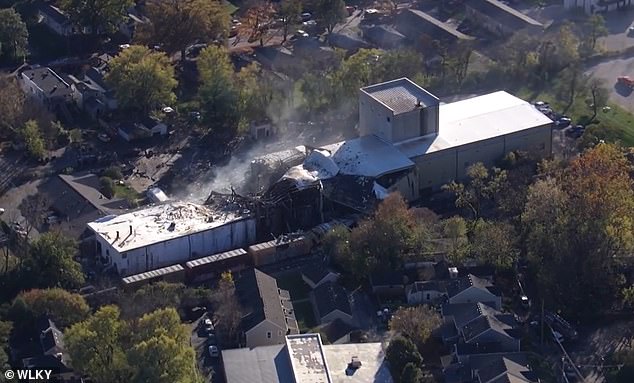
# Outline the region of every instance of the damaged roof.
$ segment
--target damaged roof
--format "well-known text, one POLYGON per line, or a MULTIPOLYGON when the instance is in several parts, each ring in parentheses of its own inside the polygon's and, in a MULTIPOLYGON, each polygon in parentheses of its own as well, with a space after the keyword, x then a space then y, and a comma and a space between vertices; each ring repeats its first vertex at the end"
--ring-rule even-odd
POLYGON ((233 208, 229 206, 215 209, 210 207, 193 203, 175 202, 153 206, 117 216, 112 215, 101 218, 89 223, 88 227, 105 240, 109 242, 119 253, 147 246, 153 244, 208 230, 225 225, 230 222, 246 218, 251 216, 250 210, 246 209, 233 208))
POLYGON ((329 151, 334 162, 339 168, 340 174, 360 176, 377 178, 387 174, 411 168, 415 165, 409 158, 392 145, 384 141, 373 135, 369 135, 350 140, 338 142, 321 148, 329 151))
POLYGON ((389 108, 395 115, 412 111, 416 109, 419 104, 424 107, 435 106, 439 105, 439 99, 435 96, 413 82, 406 78, 401 78, 361 88, 361 92, 365 93, 370 97, 389 108))

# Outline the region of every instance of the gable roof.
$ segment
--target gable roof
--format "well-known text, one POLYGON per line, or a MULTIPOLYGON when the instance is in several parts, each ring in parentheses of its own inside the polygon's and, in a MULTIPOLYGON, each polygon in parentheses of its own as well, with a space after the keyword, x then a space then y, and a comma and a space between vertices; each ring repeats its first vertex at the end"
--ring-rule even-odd
POLYGON ((478 277, 472 274, 468 274, 466 277, 460 278, 456 280, 447 287, 448 296, 451 298, 472 287, 479 289, 492 295, 495 295, 493 287, 494 287, 493 283, 486 279, 478 277))
POLYGON ((453 317, 456 327, 460 329, 470 322, 482 316, 493 315, 501 315, 503 314, 492 307, 484 303, 478 302, 480 303, 468 303, 446 304, 442 306, 442 316, 449 316, 453 317))
POLYGON ((320 333, 326 336, 327 340, 331 343, 335 343, 335 342, 349 334, 356 329, 356 328, 343 321, 340 319, 336 319, 333 321, 325 324, 320 327, 320 333))
POLYGON ((70 85, 56 73, 51 69, 47 67, 37 67, 24 70, 22 73, 25 77, 29 78, 47 97, 63 97, 72 94, 72 90, 70 85))
POLYGON ((68 24, 70 23, 70 20, 62 10, 58 8, 51 4, 46 4, 42 3, 38 9, 39 12, 57 23, 61 25, 68 24))
POLYGON ((396 26, 397 30, 405 35, 411 40, 417 40, 422 34, 426 34, 435 39, 439 39, 456 40, 460 39, 465 40, 473 40, 473 37, 462 33, 450 25, 441 21, 426 13, 419 10, 408 9, 398 15, 396 26))
POLYGON ((514 337, 508 332, 513 330, 513 327, 501 321, 494 316, 484 315, 475 319, 463 326, 462 331, 465 342, 469 342, 481 334, 489 330, 492 330, 506 337, 514 337))
POLYGON ((309 280, 315 284, 317 284, 325 278, 332 273, 322 262, 315 262, 310 264, 302 269, 302 275, 309 280))
POLYGON ((527 361, 517 358, 513 358, 509 356, 501 356, 492 360, 487 364, 483 363, 483 365, 478 368, 478 375, 482 383, 514 383, 518 382, 527 383, 534 382, 536 377, 534 373, 528 367, 527 361))
POLYGON ((239 278, 235 281, 236 294, 245 314, 242 319, 242 326, 245 332, 249 330, 263 321, 268 320, 283 329, 287 329, 284 310, 281 302, 280 293, 275 279, 255 268, 242 273, 239 278))
POLYGON ((464 3, 466 6, 486 15, 513 29, 519 29, 530 26, 535 27, 543 27, 543 24, 507 5, 497 0, 470 0, 464 3))
POLYGON ((312 293, 314 296, 315 303, 319 314, 322 318, 328 314, 336 310, 339 310, 351 316, 352 316, 352 311, 347 293, 344 288, 337 284, 331 282, 327 282, 315 288, 312 293))

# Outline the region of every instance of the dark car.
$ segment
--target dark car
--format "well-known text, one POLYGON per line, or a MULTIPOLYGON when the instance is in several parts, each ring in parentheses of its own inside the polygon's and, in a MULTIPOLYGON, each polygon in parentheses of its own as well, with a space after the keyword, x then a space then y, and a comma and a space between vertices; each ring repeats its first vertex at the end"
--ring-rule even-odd
POLYGON ((582 125, 577 125, 566 130, 565 134, 570 137, 576 138, 580 138, 583 134, 585 131, 585 127, 582 125))
POLYGON ((569 126, 570 125, 572 121, 569 117, 565 116, 561 116, 556 120, 555 125, 560 128, 564 128, 569 126))

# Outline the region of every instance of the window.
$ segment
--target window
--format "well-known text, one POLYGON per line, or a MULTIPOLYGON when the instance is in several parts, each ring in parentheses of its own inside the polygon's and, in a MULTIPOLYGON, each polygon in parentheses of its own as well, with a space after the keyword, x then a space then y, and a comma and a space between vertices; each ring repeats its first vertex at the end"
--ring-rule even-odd
POLYGON ((430 293, 427 293, 426 296, 426 300, 429 301, 430 299, 430 293))
POLYGON ((270 339, 272 338, 272 334, 269 330, 269 332, 267 332, 267 338, 270 339))
POLYGON ((126 253, 122 253, 122 259, 126 259, 127 257, 127 251, 126 253))
POLYGON ((106 255, 109 256, 110 254, 109 255, 109 251, 110 250, 106 249, 106 255))
POLYGON ((387 117, 387 122, 390 122, 391 121, 390 117, 387 117))

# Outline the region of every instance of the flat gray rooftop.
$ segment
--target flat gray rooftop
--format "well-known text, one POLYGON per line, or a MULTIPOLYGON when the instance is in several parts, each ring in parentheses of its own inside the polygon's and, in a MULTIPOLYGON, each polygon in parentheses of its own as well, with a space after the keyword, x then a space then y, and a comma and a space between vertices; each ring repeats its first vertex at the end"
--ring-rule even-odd
POLYGON ((395 115, 412 111, 418 106, 427 107, 439 105, 439 99, 407 78, 398 79, 362 88, 360 90, 392 110, 395 115))

